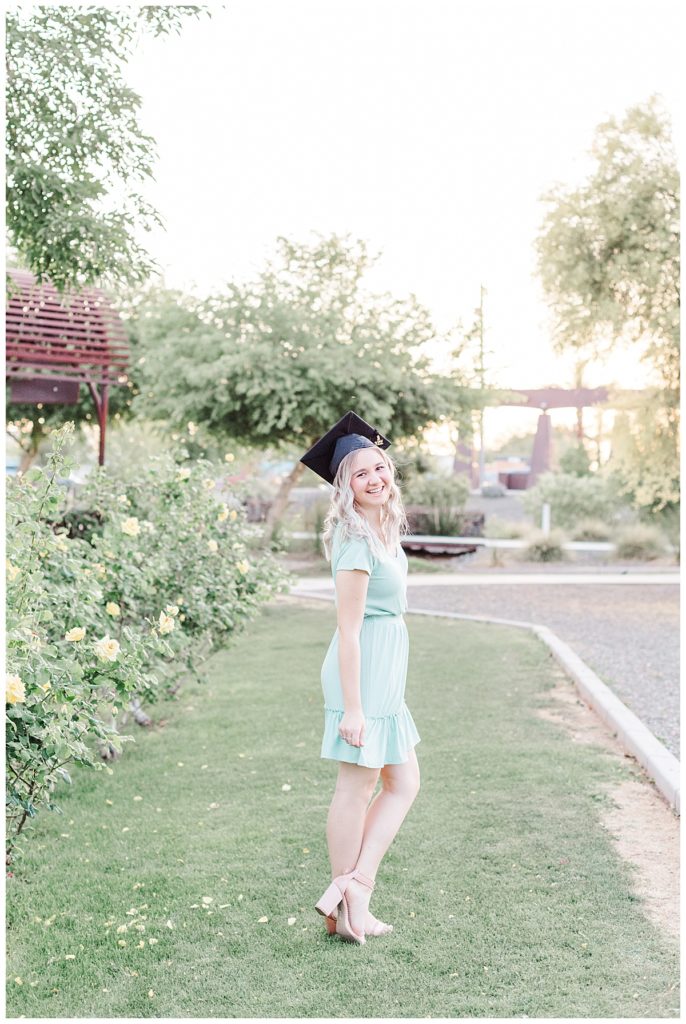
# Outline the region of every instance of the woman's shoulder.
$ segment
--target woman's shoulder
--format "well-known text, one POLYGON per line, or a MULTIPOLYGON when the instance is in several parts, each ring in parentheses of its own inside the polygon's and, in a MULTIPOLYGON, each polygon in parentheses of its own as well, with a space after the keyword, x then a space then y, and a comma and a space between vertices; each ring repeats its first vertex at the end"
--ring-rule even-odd
POLYGON ((336 525, 333 533, 332 542, 338 545, 359 544, 371 547, 367 538, 364 534, 358 534, 351 532, 350 528, 341 520, 336 525))
POLYGON ((349 533, 344 527, 344 523, 340 522, 335 527, 332 543, 332 563, 339 568, 348 567, 359 567, 371 571, 377 560, 371 546, 366 537, 349 533))

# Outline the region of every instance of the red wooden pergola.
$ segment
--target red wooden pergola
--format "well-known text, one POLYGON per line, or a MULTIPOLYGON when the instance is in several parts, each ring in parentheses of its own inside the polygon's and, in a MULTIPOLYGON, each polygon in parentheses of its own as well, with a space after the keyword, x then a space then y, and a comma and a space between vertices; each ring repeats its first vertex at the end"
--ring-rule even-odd
POLYGON ((30 272, 10 268, 8 274, 10 279, 6 311, 6 377, 11 387, 10 402, 37 404, 74 404, 78 401, 80 384, 87 385, 96 409, 100 432, 99 465, 104 463, 109 386, 126 384, 129 353, 124 324, 101 290, 90 287, 63 296, 48 280, 40 284, 30 272))

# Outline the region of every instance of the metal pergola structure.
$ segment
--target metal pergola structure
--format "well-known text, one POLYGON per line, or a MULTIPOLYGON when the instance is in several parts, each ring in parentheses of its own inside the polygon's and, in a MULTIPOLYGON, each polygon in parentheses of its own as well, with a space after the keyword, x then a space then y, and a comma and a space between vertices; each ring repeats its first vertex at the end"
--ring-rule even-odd
POLYGON ((123 322, 101 290, 91 287, 63 295, 47 280, 39 284, 32 273, 10 268, 6 312, 6 378, 10 385, 10 402, 36 404, 74 404, 78 401, 80 384, 88 386, 96 409, 100 431, 98 464, 104 464, 106 426, 110 386, 126 384, 129 350, 123 322))
MULTIPOLYGON (((555 408, 576 408, 578 413, 584 408, 607 403, 610 398, 610 391, 607 387, 585 388, 565 388, 550 387, 535 389, 501 389, 502 393, 493 398, 489 405, 500 407, 531 408, 540 410, 531 458, 531 469, 526 482, 527 487, 532 486, 540 475, 550 468, 552 428, 548 410, 555 408), (515 400, 507 395, 521 395, 523 399, 515 400)), ((473 459, 470 447, 464 442, 459 442, 453 466, 453 472, 467 474, 473 486, 479 486, 479 480, 473 474, 473 459)), ((631 395, 636 404, 641 401, 643 394, 642 390, 622 389, 622 394, 625 398, 631 395)), ((582 432, 579 419, 577 427, 577 433, 580 438, 582 432)))

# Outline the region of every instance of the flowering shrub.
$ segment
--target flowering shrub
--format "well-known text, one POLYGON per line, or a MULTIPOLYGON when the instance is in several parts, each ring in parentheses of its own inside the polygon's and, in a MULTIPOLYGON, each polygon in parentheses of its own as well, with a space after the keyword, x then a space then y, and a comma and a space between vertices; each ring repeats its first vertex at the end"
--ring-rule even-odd
POLYGON ((102 770, 101 754, 115 756, 132 737, 119 734, 114 719, 143 702, 151 703, 174 691, 188 670, 200 681, 199 665, 217 643, 224 643, 257 613, 261 604, 287 585, 286 576, 269 555, 251 549, 251 532, 241 511, 216 502, 209 463, 180 467, 170 454, 154 459, 136 483, 125 487, 103 467, 93 472, 79 500, 88 504, 89 540, 80 537, 73 512, 65 527, 65 495, 58 482, 71 468, 64 449, 73 429, 69 424, 53 435, 53 448, 45 465, 9 482, 8 501, 7 621, 8 641, 6 698, 7 730, 8 845, 11 852, 28 819, 43 805, 59 811, 52 799, 59 778, 71 782, 67 768, 71 762, 102 770))

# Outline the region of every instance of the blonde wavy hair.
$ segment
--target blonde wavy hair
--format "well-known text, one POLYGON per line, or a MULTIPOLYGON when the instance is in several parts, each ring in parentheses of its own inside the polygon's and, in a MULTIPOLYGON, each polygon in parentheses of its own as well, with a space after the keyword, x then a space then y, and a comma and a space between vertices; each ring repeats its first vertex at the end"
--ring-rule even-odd
MULTIPOLYGON (((353 538, 366 538, 375 556, 382 559, 390 556, 364 516, 357 511, 351 484, 355 456, 360 449, 355 449, 342 459, 333 483, 334 490, 324 522, 322 540, 326 558, 330 562, 334 532, 338 525, 342 523, 342 539, 353 538)), ((387 548, 395 552, 401 536, 408 534, 408 524, 399 488, 395 480, 395 464, 384 449, 379 448, 378 453, 389 469, 391 476, 388 497, 381 510, 381 527, 387 548)))

